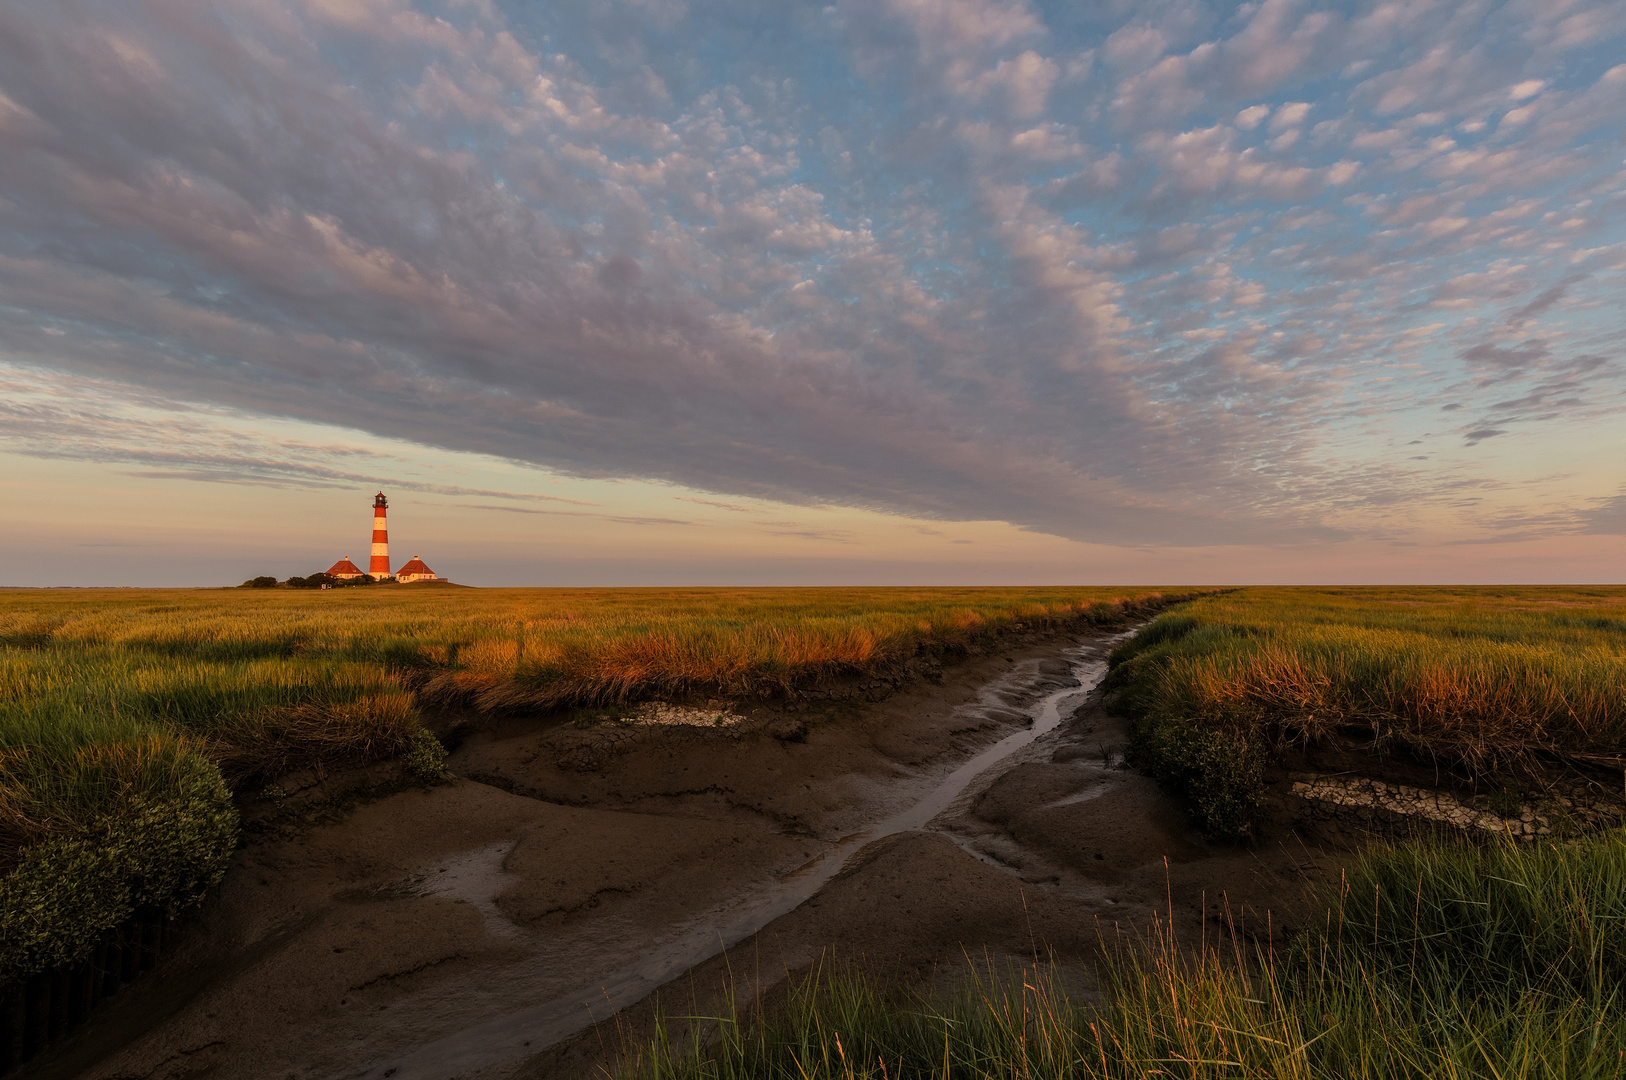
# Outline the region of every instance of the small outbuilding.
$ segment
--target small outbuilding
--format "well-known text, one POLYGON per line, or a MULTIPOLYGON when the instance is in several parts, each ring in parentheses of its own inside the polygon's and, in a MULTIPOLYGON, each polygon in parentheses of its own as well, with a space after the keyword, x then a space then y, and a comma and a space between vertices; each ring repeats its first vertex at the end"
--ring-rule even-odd
POLYGON ((414 557, 396 571, 396 578, 398 582, 406 583, 441 580, 418 556, 414 557))
POLYGON ((364 572, 347 557, 337 562, 326 572, 328 576, 339 579, 350 580, 364 576, 364 572))

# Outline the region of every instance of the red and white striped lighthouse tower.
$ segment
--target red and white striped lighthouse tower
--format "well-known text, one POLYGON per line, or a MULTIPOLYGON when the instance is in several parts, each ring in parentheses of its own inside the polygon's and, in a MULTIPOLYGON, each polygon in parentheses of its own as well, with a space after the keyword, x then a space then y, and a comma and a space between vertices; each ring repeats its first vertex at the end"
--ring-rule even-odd
POLYGON ((374 518, 370 564, 368 573, 371 578, 378 580, 390 577, 386 517, 387 499, 381 491, 376 495, 374 503, 374 518))

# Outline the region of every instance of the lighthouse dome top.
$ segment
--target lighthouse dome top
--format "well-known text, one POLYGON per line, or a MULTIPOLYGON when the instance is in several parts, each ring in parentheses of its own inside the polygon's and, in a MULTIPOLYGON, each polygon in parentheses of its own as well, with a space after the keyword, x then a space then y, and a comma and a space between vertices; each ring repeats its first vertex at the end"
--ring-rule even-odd
POLYGON ((388 504, 384 493, 380 492, 375 496, 374 507, 382 509, 387 508, 388 504))

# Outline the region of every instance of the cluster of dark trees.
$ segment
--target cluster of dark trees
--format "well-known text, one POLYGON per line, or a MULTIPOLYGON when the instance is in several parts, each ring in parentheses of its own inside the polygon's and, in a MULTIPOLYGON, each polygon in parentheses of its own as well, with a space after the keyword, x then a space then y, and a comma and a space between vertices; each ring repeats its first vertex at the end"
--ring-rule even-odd
POLYGON ((280 583, 274 576, 257 576, 242 583, 242 588, 274 588, 281 587, 314 589, 356 586, 366 586, 395 581, 393 577, 385 579, 381 583, 366 575, 351 579, 343 579, 331 576, 323 571, 306 577, 294 576, 280 583))

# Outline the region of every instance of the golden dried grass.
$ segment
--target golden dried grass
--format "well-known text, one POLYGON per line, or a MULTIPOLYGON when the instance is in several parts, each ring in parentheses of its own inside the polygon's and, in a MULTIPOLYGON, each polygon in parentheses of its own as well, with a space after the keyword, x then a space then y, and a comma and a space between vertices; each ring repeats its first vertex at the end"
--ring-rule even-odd
POLYGON ((1493 768, 1543 753, 1613 755, 1626 751, 1626 588, 1571 590, 1544 587, 1521 590, 1260 589, 1197 600, 1166 619, 1183 619, 1184 633, 1144 650, 1148 711, 1240 728, 1269 727, 1296 737, 1319 739, 1343 727, 1360 729, 1480 768, 1493 768))

